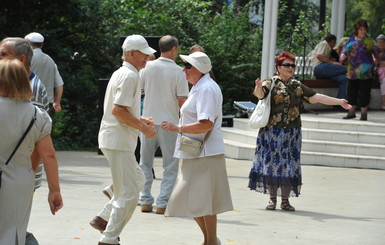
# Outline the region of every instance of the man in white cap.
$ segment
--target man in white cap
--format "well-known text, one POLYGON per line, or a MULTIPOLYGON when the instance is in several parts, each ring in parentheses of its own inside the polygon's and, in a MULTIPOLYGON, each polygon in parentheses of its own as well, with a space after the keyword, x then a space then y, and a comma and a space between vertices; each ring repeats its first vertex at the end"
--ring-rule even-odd
POLYGON ((139 197, 139 193, 144 183, 144 175, 136 161, 134 153, 136 147, 139 129, 146 138, 152 138, 156 133, 153 120, 149 118, 140 117, 140 99, 141 93, 139 83, 139 70, 145 66, 149 55, 156 52, 154 49, 150 48, 146 40, 141 35, 131 35, 126 38, 122 46, 123 52, 122 58, 124 63, 118 70, 114 72, 108 84, 105 95, 104 104, 104 114, 101 122, 98 139, 99 141, 99 147, 108 161, 110 166, 114 188, 114 195, 110 201, 105 205, 103 210, 90 222, 91 226, 103 233, 98 245, 113 244, 119 244, 119 236, 124 227, 131 217, 137 204, 139 197))
POLYGON ((144 172, 146 178, 146 182, 143 189, 140 194, 141 212, 152 212, 152 205, 154 202, 154 198, 151 193, 151 189, 153 181, 153 176, 152 171, 155 153, 157 148, 161 148, 163 163, 163 176, 160 188, 160 192, 156 200, 156 214, 164 214, 170 195, 174 186, 178 171, 178 159, 173 157, 176 139, 177 134, 161 130, 161 121, 170 121, 177 124, 179 119, 179 110, 187 98, 188 92, 188 83, 185 78, 182 67, 178 66, 174 61, 178 54, 179 44, 177 39, 172 36, 168 35, 162 37, 159 41, 159 47, 162 55, 156 60, 148 62, 146 66, 141 72, 140 79, 140 83, 145 95, 144 99, 143 116, 152 117, 155 122, 157 133, 155 137, 151 139, 146 139, 142 134, 141 141, 141 160, 140 166, 144 172))
POLYGON ((57 112, 61 111, 61 99, 63 92, 63 82, 62 78, 59 73, 57 66, 51 57, 43 52, 42 50, 44 38, 41 34, 36 32, 33 32, 25 36, 25 39, 31 43, 33 50, 33 57, 31 63, 31 70, 39 76, 43 83, 46 88, 48 95, 48 100, 50 104, 50 110, 57 112))

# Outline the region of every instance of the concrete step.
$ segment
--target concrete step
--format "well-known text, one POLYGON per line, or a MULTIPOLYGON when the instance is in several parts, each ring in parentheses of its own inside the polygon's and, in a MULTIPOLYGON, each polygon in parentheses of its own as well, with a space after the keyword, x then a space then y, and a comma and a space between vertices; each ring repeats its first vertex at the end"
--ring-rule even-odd
MULTIPOLYGON (((385 133, 378 133, 356 132, 349 132, 334 130, 320 129, 302 128, 302 135, 303 139, 324 141, 339 142, 358 144, 367 144, 385 146, 385 133)), ((251 144, 255 144, 258 134, 258 130, 244 130, 236 128, 222 128, 222 133, 224 138, 231 140, 238 141, 245 143, 251 144)), ((383 154, 385 157, 385 149, 383 154)))
MULTIPOLYGON (((302 134, 303 138, 301 164, 344 167, 368 168, 385 169, 385 113, 380 111, 369 112, 369 121, 361 121, 357 119, 347 120, 342 119, 343 114, 339 112, 322 112, 317 115, 310 113, 302 114, 302 134)), ((248 127, 248 119, 234 118, 234 128, 222 128, 222 130, 225 141, 226 156, 232 158, 248 160, 252 160, 254 156, 256 140, 259 131, 248 127)))
POLYGON ((354 168, 375 169, 380 169, 385 170, 385 157, 377 157, 356 155, 325 153, 314 152, 302 151, 301 154, 301 164, 306 165, 318 165, 322 166, 343 167, 354 168))
MULTIPOLYGON (((337 119, 331 118, 311 116, 307 114, 301 116, 302 120, 302 128, 322 129, 340 131, 346 132, 379 133, 385 134, 385 114, 384 117, 384 123, 372 122, 368 121, 350 120, 337 119)), ((250 131, 259 131, 254 129, 249 128, 248 123, 248 119, 234 118, 234 128, 250 131)))
MULTIPOLYGON (((315 152, 302 150, 301 155, 301 164, 306 165, 318 165, 322 166, 343 167, 357 168, 374 169, 380 169, 385 170, 385 157, 378 157, 361 155, 343 154, 333 153, 315 152)), ((242 143, 241 142, 224 139, 226 156, 226 157, 243 160, 248 160, 252 161, 254 156, 255 149, 255 145, 242 143)))
POLYGON ((374 156, 373 157, 385 157, 385 145, 373 144, 352 143, 348 142, 324 141, 319 140, 315 140, 303 139, 302 142, 302 150, 304 151, 324 153, 331 153, 349 155, 374 156))
POLYGON ((253 144, 242 143, 242 142, 232 140, 224 139, 225 151, 226 158, 227 157, 242 160, 252 160, 254 156, 255 148, 255 143, 253 144))
MULTIPOLYGON (((385 133, 385 123, 380 123, 367 121, 352 120, 348 120, 329 118, 324 118, 312 117, 307 115, 302 117, 302 128, 324 129, 341 131, 350 132, 360 132, 385 133)), ((385 116, 383 121, 385 122, 385 116)))
POLYGON ((357 143, 372 144, 376 144, 385 145, 385 133, 361 132, 349 132, 336 130, 324 129, 302 128, 302 133, 303 139, 321 140, 328 141, 337 141, 357 143))
POLYGON ((255 145, 256 143, 256 139, 258 135, 258 131, 251 131, 243 130, 235 128, 226 128, 222 127, 222 132, 223 138, 230 140, 242 142, 243 143, 255 145))

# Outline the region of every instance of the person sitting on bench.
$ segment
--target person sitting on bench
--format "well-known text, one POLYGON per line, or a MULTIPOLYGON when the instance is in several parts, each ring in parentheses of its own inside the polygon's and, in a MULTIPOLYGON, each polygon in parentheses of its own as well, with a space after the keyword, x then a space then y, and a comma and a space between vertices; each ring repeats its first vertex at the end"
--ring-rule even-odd
POLYGON ((346 74, 347 72, 347 67, 342 65, 339 62, 331 60, 330 55, 331 51, 336 44, 336 36, 332 34, 328 34, 315 48, 309 55, 311 59, 315 77, 318 79, 329 79, 334 81, 338 83, 339 87, 337 97, 342 99, 346 98, 347 80, 346 74))

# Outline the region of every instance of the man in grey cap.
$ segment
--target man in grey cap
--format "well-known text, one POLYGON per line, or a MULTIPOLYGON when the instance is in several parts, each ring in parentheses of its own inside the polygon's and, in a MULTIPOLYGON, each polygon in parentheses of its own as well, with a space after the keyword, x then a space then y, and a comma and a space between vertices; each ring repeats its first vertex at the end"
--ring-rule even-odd
POLYGON ((51 57, 43 52, 42 50, 44 38, 41 34, 36 32, 33 32, 25 36, 25 39, 31 43, 33 50, 33 57, 31 63, 31 70, 39 76, 43 83, 46 88, 48 95, 48 100, 50 104, 50 110, 57 112, 61 111, 61 99, 63 92, 63 82, 62 78, 59 73, 57 66, 51 57))
POLYGON ((134 154, 137 142, 138 134, 139 129, 145 137, 150 138, 154 137, 155 133, 154 122, 151 118, 140 117, 140 99, 141 93, 139 83, 139 72, 145 65, 149 55, 157 51, 149 47, 147 41, 141 35, 131 35, 126 38, 122 46, 123 52, 123 64, 118 70, 114 72, 108 84, 105 95, 104 104, 104 114, 101 122, 98 139, 100 148, 109 163, 114 187, 114 195, 110 201, 105 205, 103 210, 90 222, 91 226, 103 233, 98 245, 113 244, 119 244, 119 236, 124 227, 130 219, 136 207, 139 197, 139 192, 143 186, 144 182, 144 175, 137 162, 134 154))

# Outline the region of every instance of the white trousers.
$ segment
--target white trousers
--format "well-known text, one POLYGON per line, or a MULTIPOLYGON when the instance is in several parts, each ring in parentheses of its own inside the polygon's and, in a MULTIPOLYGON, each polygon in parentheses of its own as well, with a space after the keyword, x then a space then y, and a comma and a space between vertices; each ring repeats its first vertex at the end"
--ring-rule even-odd
POLYGON ((106 149, 101 149, 101 150, 109 163, 114 187, 114 197, 105 205, 103 210, 97 215, 109 222, 106 229, 102 234, 100 242, 112 244, 118 244, 118 238, 124 227, 130 219, 136 207, 139 197, 139 193, 144 184, 145 178, 143 172, 138 165, 133 152, 122 151, 106 149))

